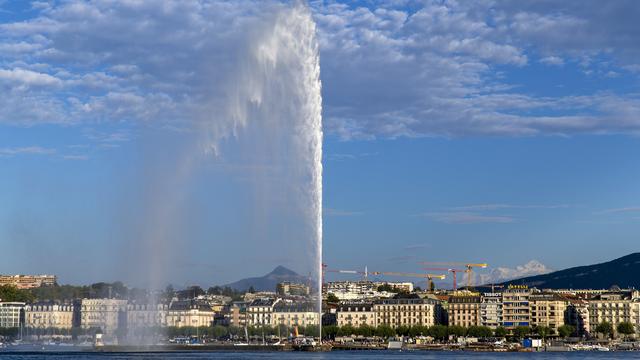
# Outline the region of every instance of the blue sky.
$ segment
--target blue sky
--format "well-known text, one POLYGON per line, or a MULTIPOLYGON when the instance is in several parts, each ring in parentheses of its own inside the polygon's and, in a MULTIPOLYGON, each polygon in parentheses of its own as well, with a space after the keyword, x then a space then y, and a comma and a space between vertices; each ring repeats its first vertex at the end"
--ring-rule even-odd
MULTIPOLYGON (((349 2, 311 1, 309 5, 317 27, 321 71, 325 141, 324 150, 325 262, 331 267, 416 272, 420 261, 481 261, 511 269, 535 259, 553 270, 607 260, 635 251, 640 224, 640 52, 637 2, 562 1, 508 2, 487 0, 474 2, 430 1, 349 2)), ((54 272, 65 282, 87 282, 120 278, 132 281, 145 247, 136 243, 148 211, 171 207, 171 239, 182 246, 171 248, 168 262, 173 283, 221 283, 265 272, 282 263, 302 272, 306 262, 305 228, 296 225, 301 215, 288 206, 288 186, 262 164, 256 152, 270 148, 270 132, 261 138, 258 128, 223 139, 218 156, 197 160, 191 175, 176 183, 167 180, 185 160, 182 152, 193 139, 188 131, 193 114, 227 93, 226 74, 237 68, 242 53, 260 45, 256 34, 281 5, 271 2, 168 1, 164 2, 58 1, 13 2, 0 0, 0 242, 0 273, 54 272)))

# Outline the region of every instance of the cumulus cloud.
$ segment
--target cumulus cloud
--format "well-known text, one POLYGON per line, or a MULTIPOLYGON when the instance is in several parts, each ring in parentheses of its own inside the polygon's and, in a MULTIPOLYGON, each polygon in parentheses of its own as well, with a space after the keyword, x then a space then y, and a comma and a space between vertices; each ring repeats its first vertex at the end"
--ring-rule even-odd
POLYGON ((546 274, 551 272, 552 270, 537 260, 531 260, 525 264, 516 266, 515 268, 501 267, 494 268, 487 274, 474 274, 478 278, 476 283, 481 284, 492 284, 504 282, 510 280, 531 276, 546 274))
MULTIPOLYGON (((640 56, 639 31, 636 22, 640 9, 635 2, 622 1, 609 3, 574 1, 552 2, 508 2, 498 0, 473 2, 431 1, 407 6, 406 2, 366 2, 367 6, 329 1, 312 1, 310 5, 318 25, 324 96, 325 130, 344 139, 437 136, 514 136, 640 133, 640 93, 607 91, 551 97, 530 94, 503 80, 507 71, 529 66, 533 58, 546 65, 578 64, 585 72, 607 77, 638 73, 640 56)), ((31 19, 0 23, 0 87, 4 95, 0 100, 0 123, 24 126, 45 123, 66 125, 139 122, 187 132, 214 104, 229 97, 234 88, 227 76, 261 30, 254 18, 277 1, 251 1, 183 0, 118 2, 101 1, 33 2, 31 19)))

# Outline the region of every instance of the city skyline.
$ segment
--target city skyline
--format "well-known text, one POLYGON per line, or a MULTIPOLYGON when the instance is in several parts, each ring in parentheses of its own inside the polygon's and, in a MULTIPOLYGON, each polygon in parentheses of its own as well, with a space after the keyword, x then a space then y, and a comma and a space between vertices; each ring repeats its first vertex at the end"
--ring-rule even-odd
MULTIPOLYGON (((318 33, 324 116, 324 261, 334 268, 416 272, 420 261, 469 261, 514 269, 534 259, 555 270, 601 262, 637 252, 636 235, 640 229, 640 106, 637 17, 640 9, 636 2, 502 2, 334 2, 310 1, 309 5, 318 33)), ((177 214, 172 232, 170 283, 224 284, 284 265, 302 273, 307 263, 306 233, 290 200, 279 166, 270 153, 261 157, 254 154, 268 148, 261 127, 237 130, 209 154, 190 160, 199 165, 192 177, 176 184, 162 181, 192 142, 195 125, 185 118, 206 87, 209 97, 226 93, 219 75, 237 68, 235 54, 243 54, 256 36, 247 24, 261 25, 260 15, 278 6, 276 2, 179 1, 157 6, 143 0, 134 4, 100 2, 0 2, 0 201, 0 273, 54 273, 65 283, 123 280, 140 281, 129 274, 143 249, 132 245, 145 211, 163 201, 147 205, 149 193, 180 189, 169 200, 177 214)))

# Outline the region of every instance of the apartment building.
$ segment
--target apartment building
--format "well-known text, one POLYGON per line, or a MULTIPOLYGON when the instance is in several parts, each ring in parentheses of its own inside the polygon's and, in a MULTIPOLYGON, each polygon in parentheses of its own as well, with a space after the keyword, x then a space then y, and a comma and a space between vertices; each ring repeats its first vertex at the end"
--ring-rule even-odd
POLYGON ((438 316, 437 301, 430 299, 383 299, 375 301, 373 307, 376 317, 376 326, 387 325, 394 328, 401 326, 432 326, 436 324, 436 320, 438 316))
POLYGON ((52 275, 0 275, 0 286, 14 286, 20 289, 28 289, 37 288, 45 286, 52 286, 56 284, 56 276, 52 275))
POLYGON ((634 290, 632 291, 625 291, 606 293, 597 296, 589 300, 588 306, 589 312, 589 320, 592 330, 599 324, 606 321, 612 324, 615 330, 617 325, 622 322, 629 322, 637 326, 640 326, 640 300, 638 296, 638 291, 634 290))
POLYGON ((247 325, 252 326, 258 326, 271 325, 273 322, 273 312, 274 306, 278 304, 282 299, 262 298, 264 299, 256 299, 251 302, 247 307, 246 312, 246 317, 247 325))
POLYGON ((565 298, 557 294, 547 293, 541 293, 539 294, 532 294, 529 296, 530 318, 530 326, 535 327, 548 327, 552 329, 557 333, 557 329, 561 326, 565 324, 565 318, 568 302, 565 298))
POLYGON ((585 299, 574 297, 567 297, 568 302, 565 314, 565 323, 574 327, 578 336, 588 335, 591 331, 589 312, 589 302, 585 299))
POLYGON ((373 309, 373 303, 367 302, 351 302, 347 303, 343 303, 338 306, 336 314, 336 321, 338 326, 350 325, 354 327, 358 327, 362 325, 367 325, 373 327, 377 326, 376 321, 376 315, 373 309))
POLYGON ((169 306, 168 312, 166 316, 166 320, 167 326, 174 327, 205 327, 210 326, 213 324, 215 313, 208 304, 207 302, 195 300, 183 300, 181 301, 173 301, 169 306))
POLYGON ((320 317, 318 312, 313 303, 292 303, 280 302, 273 307, 272 320, 272 326, 284 325, 288 327, 299 326, 318 326, 320 323, 320 317))
POLYGON ((83 299, 79 302, 80 312, 80 326, 84 329, 100 329, 104 334, 109 336, 114 334, 117 330, 126 324, 127 314, 127 300, 109 299, 83 299))
POLYGON ((127 328, 148 328, 167 327, 167 318, 169 310, 168 304, 161 303, 159 304, 137 303, 134 302, 127 305, 127 328))
POLYGON ((462 327, 479 326, 481 322, 481 300, 480 296, 453 296, 449 298, 448 307, 449 317, 448 315, 449 325, 462 326, 462 327))
POLYGON ((519 326, 530 326, 530 316, 529 297, 532 292, 527 286, 510 285, 502 294, 502 300, 503 326, 508 329, 513 329, 519 326))
POLYGON ((308 296, 310 293, 310 289, 309 285, 290 282, 279 282, 276 287, 276 293, 280 296, 308 296))
POLYGON ((480 302, 480 325, 488 327, 494 329, 502 325, 503 321, 503 316, 502 293, 484 293, 481 297, 480 302))
POLYGON ((0 302, 0 328, 17 328, 24 324, 24 313, 25 303, 19 302, 0 302))
POLYGON ((39 302, 25 306, 25 324, 27 328, 44 329, 70 329, 73 327, 74 307, 72 304, 61 304, 53 302, 39 302))

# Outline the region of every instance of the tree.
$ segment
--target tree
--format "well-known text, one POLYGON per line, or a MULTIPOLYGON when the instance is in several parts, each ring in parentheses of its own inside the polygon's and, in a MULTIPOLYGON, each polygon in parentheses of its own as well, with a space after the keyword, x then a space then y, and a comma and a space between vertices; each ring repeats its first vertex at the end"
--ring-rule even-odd
POLYGON ((636 330, 633 324, 629 322, 622 322, 617 325, 617 329, 618 333, 623 334, 626 339, 630 334, 635 334, 636 330))
POLYGON ((503 338, 507 336, 508 332, 505 327, 499 326, 494 331, 494 336, 501 338, 503 338))
POLYGON ((569 337, 570 336, 575 332, 575 328, 573 326, 569 325, 563 325, 559 327, 558 328, 558 333, 560 337, 565 338, 569 337))
POLYGON ((483 338, 491 337, 493 333, 490 328, 489 328, 485 326, 472 326, 467 329, 467 335, 472 337, 483 338))
POLYGON ((387 338, 392 337, 396 335, 396 333, 394 329, 387 325, 381 325, 377 327, 376 331, 376 335, 383 338, 387 338))
POLYGON ((322 332, 324 339, 335 339, 335 338, 338 333, 339 328, 335 325, 331 325, 327 326, 323 326, 323 332, 322 332))
POLYGON ((523 339, 525 337, 530 334, 531 330, 528 326, 517 326, 513 331, 514 337, 519 340, 523 339))
POLYGON ((338 329, 337 334, 339 336, 350 336, 355 334, 355 329, 352 325, 348 324, 343 326, 338 329))
POLYGON ((553 335, 553 329, 549 328, 551 327, 543 326, 539 326, 535 328, 535 333, 540 336, 544 341, 548 336, 553 335))
POLYGON ((333 293, 328 293, 327 298, 327 302, 330 303, 339 303, 340 301, 340 299, 333 293))
POLYGON ((409 336, 413 337, 422 336, 428 334, 428 328, 425 326, 416 325, 411 327, 409 332, 409 336))
POLYGON ((250 286, 248 290, 247 291, 247 292, 252 294, 256 292, 254 287, 252 286, 250 286))
POLYGON ((453 325, 454 326, 449 326, 448 330, 448 334, 451 335, 455 335, 453 336, 460 337, 465 336, 467 331, 466 330, 465 328, 461 326, 453 325))
POLYGON ((613 327, 611 323, 604 321, 597 325, 595 330, 596 332, 601 334, 605 337, 611 337, 613 334, 613 327))
POLYGON ((439 340, 444 341, 446 340, 448 335, 447 326, 441 325, 435 325, 428 328, 428 335, 434 338, 439 340))
POLYGON ((400 336, 408 336, 410 331, 410 328, 407 326, 401 325, 396 328, 396 334, 400 336))
POLYGON ((30 293, 26 291, 18 289, 17 287, 10 285, 0 286, 0 299, 5 302, 22 302, 29 303, 34 301, 34 296, 30 293))
POLYGON ((359 326, 359 327, 355 329, 355 333, 358 335, 366 337, 370 337, 374 335, 375 330, 374 328, 366 324, 363 324, 359 326))

